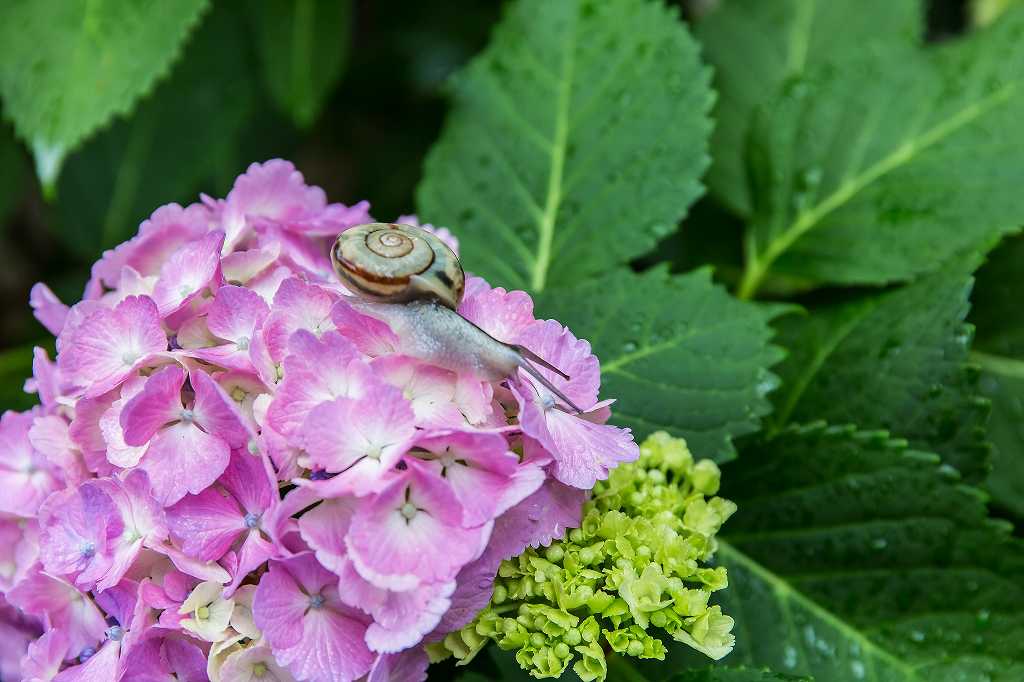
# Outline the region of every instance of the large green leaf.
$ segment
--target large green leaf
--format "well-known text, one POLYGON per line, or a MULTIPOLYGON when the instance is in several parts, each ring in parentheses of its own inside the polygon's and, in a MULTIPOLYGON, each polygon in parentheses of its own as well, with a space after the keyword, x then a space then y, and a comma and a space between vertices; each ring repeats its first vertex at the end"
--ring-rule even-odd
POLYGON ((922 32, 923 9, 919 0, 726 0, 696 25, 695 34, 703 46, 706 59, 714 66, 714 85, 719 95, 714 112, 715 130, 712 139, 712 164, 707 180, 711 194, 741 215, 748 215, 752 207, 745 164, 746 140, 755 111, 767 99, 771 98, 785 80, 803 74, 808 67, 826 60, 835 61, 860 52, 870 42, 916 44, 922 32))
POLYGON ((766 309, 734 299, 721 287, 712 283, 708 268, 680 276, 670 276, 665 268, 657 268, 640 275, 622 269, 569 289, 551 289, 537 301, 539 315, 554 317, 591 343, 602 365, 602 395, 617 399, 612 408, 613 422, 633 428, 638 440, 659 429, 684 437, 697 455, 723 461, 735 456, 732 438, 756 431, 770 406, 767 395, 778 383, 769 368, 781 359, 783 353, 769 343, 771 335, 766 309))
POLYGON ((853 428, 818 425, 791 427, 774 439, 744 451, 742 466, 725 467, 723 495, 736 501, 740 510, 730 522, 717 559, 729 569, 730 588, 722 592, 723 609, 736 618, 737 647, 728 660, 810 675, 831 682, 1013 682, 1024 678, 1024 550, 1007 525, 988 520, 981 492, 965 486, 933 455, 907 450, 905 441, 889 439, 884 432, 862 432, 853 428))
POLYGON ((881 284, 906 280, 930 271, 956 254, 981 246, 1024 223, 1024 137, 1019 126, 1024 114, 1024 9, 1012 12, 969 38, 926 50, 901 46, 868 49, 835 63, 823 63, 803 78, 788 82, 779 95, 760 112, 750 133, 748 153, 754 208, 745 243, 746 267, 739 291, 741 297, 754 296, 766 275, 775 271, 827 284, 881 284))
POLYGON ((54 185, 65 155, 115 115, 128 113, 139 98, 147 93, 168 70, 184 40, 208 4, 208 0, 86 0, 7 0, 0 25, 0 94, 4 101, 6 114, 14 121, 17 133, 31 146, 36 159, 37 171, 45 187, 54 185))
POLYGON ((976 285, 972 297, 971 321, 978 327, 972 357, 982 370, 980 388, 993 405, 988 434, 995 447, 992 472, 986 482, 986 486, 999 506, 1015 514, 1018 519, 1024 521, 1024 317, 1020 312, 1024 294, 1024 234, 1008 239, 989 255, 988 261, 978 272, 976 285))
POLYGON ((979 385, 983 395, 991 401, 992 411, 988 426, 988 435, 994 446, 991 471, 985 485, 993 497, 994 503, 1014 514, 1018 521, 1024 520, 1024 360, 1014 360, 976 353, 971 356, 983 368, 979 385))
POLYGON ((972 328, 964 322, 971 288, 970 264, 961 263, 891 292, 814 310, 807 317, 790 317, 779 320, 780 342, 790 353, 777 370, 784 383, 776 395, 776 413, 772 418, 776 429, 790 421, 824 419, 833 423, 856 423, 864 427, 885 429, 908 440, 913 447, 937 452, 967 478, 976 482, 986 474, 989 448, 983 432, 989 404, 977 395, 977 373, 965 367, 972 328))
POLYGON ((351 0, 266 0, 251 7, 249 13, 257 38, 257 46, 261 55, 266 83, 277 104, 300 127, 308 127, 314 123, 344 67, 349 43, 351 0))
POLYGON ((642 254, 673 230, 701 189, 699 179, 707 165, 708 111, 712 100, 708 69, 700 64, 697 47, 673 11, 649 0, 519 0, 510 6, 489 47, 455 78, 453 108, 441 138, 428 157, 423 180, 417 192, 420 215, 426 220, 458 228, 465 266, 501 285, 539 291, 550 285, 571 284, 642 254))
POLYGON ((240 17, 220 7, 214 11, 188 44, 185 57, 176 67, 171 78, 144 101, 131 119, 116 122, 69 159, 59 186, 56 227, 58 234, 76 253, 89 260, 96 258, 103 248, 109 248, 136 233, 139 223, 164 203, 193 201, 200 190, 212 191, 215 180, 244 170, 244 163, 234 155, 246 122, 253 115, 255 90, 245 49, 245 33, 238 24, 240 17))

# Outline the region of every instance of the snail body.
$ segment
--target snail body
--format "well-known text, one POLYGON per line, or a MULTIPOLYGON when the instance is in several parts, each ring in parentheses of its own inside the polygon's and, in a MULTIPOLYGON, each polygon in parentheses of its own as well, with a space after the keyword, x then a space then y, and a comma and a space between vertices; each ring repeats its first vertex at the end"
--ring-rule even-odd
POLYGON ((339 278, 356 297, 354 308, 386 323, 399 336, 401 353, 456 372, 466 372, 488 381, 498 381, 515 375, 518 369, 523 369, 576 412, 582 411, 535 367, 534 363, 553 371, 565 378, 569 377, 524 347, 505 343, 496 339, 456 312, 464 291, 465 276, 457 255, 437 236, 415 226, 385 223, 373 223, 354 227, 340 234, 331 251, 332 263, 339 278))

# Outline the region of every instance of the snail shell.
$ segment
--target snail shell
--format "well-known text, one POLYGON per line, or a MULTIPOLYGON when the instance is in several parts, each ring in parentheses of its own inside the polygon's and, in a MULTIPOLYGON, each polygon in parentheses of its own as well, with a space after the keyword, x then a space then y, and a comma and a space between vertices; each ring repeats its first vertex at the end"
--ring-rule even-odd
POLYGON ((462 299, 465 279, 463 270, 457 256, 441 239, 423 229, 409 225, 385 223, 372 223, 354 227, 342 232, 337 239, 331 252, 334 269, 344 284, 357 295, 373 301, 392 303, 405 303, 413 301, 435 301, 455 311, 462 299))

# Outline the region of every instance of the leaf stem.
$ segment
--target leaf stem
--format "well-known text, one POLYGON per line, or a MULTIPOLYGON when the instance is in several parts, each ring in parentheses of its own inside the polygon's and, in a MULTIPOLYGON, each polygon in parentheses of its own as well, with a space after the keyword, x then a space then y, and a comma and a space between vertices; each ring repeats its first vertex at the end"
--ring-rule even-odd
POLYGON ((1024 379, 1024 361, 978 351, 971 351, 968 358, 979 365, 984 369, 992 373, 1011 378, 1024 379))

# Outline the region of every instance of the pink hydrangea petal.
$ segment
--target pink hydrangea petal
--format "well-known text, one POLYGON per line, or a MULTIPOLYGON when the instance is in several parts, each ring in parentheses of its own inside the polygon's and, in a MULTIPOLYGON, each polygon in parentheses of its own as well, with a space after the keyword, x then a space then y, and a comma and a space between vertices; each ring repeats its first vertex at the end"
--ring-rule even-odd
POLYGON ((275 243, 280 244, 282 252, 279 262, 290 268, 297 274, 303 275, 312 280, 321 282, 341 293, 343 290, 341 286, 332 281, 333 267, 329 258, 329 239, 311 239, 268 219, 255 219, 253 223, 257 236, 257 245, 263 249, 275 243))
POLYGON ((195 422, 207 432, 226 443, 229 448, 241 447, 249 441, 250 434, 245 425, 245 420, 238 407, 210 375, 200 369, 192 369, 189 374, 191 384, 195 394, 195 402, 192 408, 195 422))
POLYGON ((28 382, 26 382, 26 392, 37 392, 40 402, 44 407, 50 407, 55 405, 61 393, 60 387, 61 378, 55 362, 50 361, 46 350, 38 346, 33 348, 33 376, 30 380, 33 384, 31 391, 28 387, 28 382))
POLYGON ((435 628, 450 605, 449 598, 456 586, 454 581, 424 585, 411 590, 398 592, 380 588, 366 581, 355 569, 350 562, 344 561, 341 567, 339 586, 339 597, 346 603, 370 613, 374 618, 367 631, 366 640, 371 650, 388 653, 398 652, 414 645, 435 628))
POLYGON ((175 540, 185 553, 202 561, 216 561, 224 555, 234 542, 246 529, 243 520, 244 514, 234 500, 224 493, 213 488, 208 488, 195 495, 188 495, 167 510, 169 526, 175 540))
POLYGON ((38 523, 33 519, 24 519, 17 517, 0 517, 0 593, 5 593, 24 578, 34 566, 38 558, 39 550, 38 523))
POLYGON ((276 546, 264 538, 258 530, 252 530, 247 532, 242 544, 237 553, 237 564, 231 582, 226 586, 224 594, 225 598, 229 598, 246 578, 254 571, 265 564, 269 559, 279 556, 280 552, 276 546))
POLYGON ((497 514, 508 489, 514 484, 511 476, 517 469, 519 462, 518 457, 508 450, 507 440, 498 434, 453 431, 432 436, 421 436, 417 441, 417 445, 435 454, 443 469, 445 477, 463 508, 462 525, 466 527, 478 526, 493 518, 497 514))
POLYGON ((145 276, 157 275, 166 259, 183 244, 199 238, 209 230, 212 215, 208 208, 199 204, 194 204, 184 208, 177 204, 169 204, 159 208, 141 225, 137 236, 111 250, 104 252, 103 257, 93 266, 91 283, 101 283, 110 288, 117 288, 124 266, 128 265, 145 276))
POLYGON ((158 371, 149 377, 142 390, 125 405, 121 412, 120 421, 126 446, 142 446, 152 439, 157 432, 167 424, 181 419, 183 408, 181 401, 181 390, 184 384, 186 375, 184 369, 177 365, 170 365, 158 371))
POLYGON ((165 506, 172 505, 189 493, 197 494, 212 484, 226 468, 230 458, 230 448, 224 440, 200 430, 194 424, 179 422, 159 432, 153 439, 140 465, 149 475, 156 499, 165 506))
POLYGON ((518 341, 520 333, 534 322, 533 303, 529 295, 521 291, 508 292, 502 288, 491 288, 480 278, 470 276, 465 295, 458 312, 495 338, 506 343, 514 343, 518 341))
POLYGON ((250 512, 258 516, 266 512, 277 500, 276 486, 262 458, 241 450, 233 453, 230 463, 220 479, 220 483, 238 502, 245 512, 250 512))
POLYGON ((76 587, 64 580, 52 577, 36 570, 7 594, 8 601, 26 613, 47 620, 51 626, 65 633, 70 651, 74 654, 101 641, 106 628, 103 614, 88 596, 81 593, 76 587))
POLYGON ((58 489, 60 483, 49 463, 32 445, 29 436, 34 419, 33 412, 19 413, 7 410, 0 419, 0 489, 6 491, 0 497, 0 511, 25 517, 34 516, 42 503, 52 492, 58 489))
POLYGON ((286 649, 275 649, 275 656, 278 662, 287 667, 295 678, 317 682, 350 682, 364 675, 370 670, 375 658, 364 642, 366 627, 365 621, 339 602, 329 603, 323 607, 310 610, 303 624, 302 639, 295 645, 286 649))
MULTIPOLYGON (((84 320, 81 325, 72 331, 67 342, 62 344, 57 366, 72 384, 86 387, 85 397, 96 397, 117 386, 135 369, 152 354, 167 350, 167 341, 156 305, 151 298, 143 296, 126 297, 114 310, 98 310, 84 320)), ((66 327, 62 337, 68 332, 66 327)))
POLYGON ((311 410, 321 403, 341 397, 356 398, 363 396, 380 384, 369 367, 359 356, 358 352, 350 342, 336 332, 328 332, 320 339, 304 329, 294 334, 289 345, 290 353, 284 361, 284 378, 268 414, 268 420, 275 430, 286 436, 295 436, 311 410))
MULTIPOLYGON (((148 445, 148 441, 142 445, 128 445, 124 439, 124 430, 121 423, 121 416, 125 407, 142 389, 144 385, 139 376, 140 381, 136 383, 131 379, 126 382, 121 391, 122 397, 115 401, 104 413, 99 421, 99 426, 106 444, 106 458, 109 463, 121 468, 129 468, 137 465, 145 453, 148 445)), ((180 407, 180 400, 176 400, 178 406, 180 407)))
POLYGON ((339 332, 354 343, 361 353, 374 357, 388 354, 396 351, 399 345, 398 338, 387 324, 381 321, 357 311, 346 300, 339 300, 332 309, 331 314, 332 320, 339 332))
POLYGON ((218 289, 213 303, 208 313, 207 324, 210 331, 220 338, 231 341, 247 349, 256 329, 261 325, 269 312, 269 307, 259 295, 252 291, 238 286, 226 285, 218 289))
POLYGON ((240 232, 247 218, 261 217, 277 221, 298 220, 322 210, 327 205, 326 196, 322 189, 305 184, 302 174, 288 161, 273 159, 262 164, 252 163, 243 175, 238 177, 226 201, 223 220, 232 233, 240 232))
POLYGON ((527 548, 548 545, 554 539, 561 537, 568 529, 580 526, 582 507, 588 492, 549 480, 535 492, 496 520, 489 544, 481 556, 461 570, 457 577, 458 586, 451 598, 452 604, 436 631, 444 634, 460 629, 470 622, 480 610, 484 608, 491 598, 493 581, 501 561, 517 556, 527 548))
MULTIPOLYGON (((589 342, 577 338, 567 329, 554 320, 545 320, 536 322, 521 330, 517 338, 518 342, 572 378, 568 381, 551 371, 540 367, 536 368, 581 409, 587 410, 596 404, 600 382, 600 369, 598 359, 592 354, 589 342)), ((558 401, 545 389, 521 371, 519 377, 536 389, 543 397, 558 401)))
POLYGON ((54 682, 108 682, 119 679, 119 660, 121 643, 109 640, 91 657, 85 663, 75 666, 66 669, 54 678, 54 682))
POLYGON ((359 400, 341 398, 319 405, 311 411, 302 430, 307 451, 312 463, 331 472, 344 471, 360 460, 371 460, 378 477, 392 468, 411 445, 415 430, 414 416, 411 407, 398 390, 388 386, 383 386, 372 395, 359 400))
POLYGON ((152 296, 162 316, 166 317, 179 310, 212 283, 215 287, 222 278, 220 270, 220 253, 224 238, 224 233, 217 231, 181 246, 164 262, 152 296))
POLYGON ((28 435, 31 445, 38 453, 42 454, 51 465, 61 473, 61 477, 66 483, 74 485, 88 477, 88 472, 81 455, 68 433, 68 422, 61 417, 52 415, 35 417, 28 435))
POLYGON ((302 515, 298 521, 299 530, 303 538, 316 553, 316 557, 324 567, 339 574, 345 564, 346 551, 344 540, 350 526, 352 517, 357 507, 357 501, 353 496, 334 500, 329 499, 302 515))
POLYGON ((466 425, 466 421, 454 400, 456 387, 456 376, 453 372, 437 367, 421 363, 411 358, 396 355, 378 358, 372 364, 375 372, 387 382, 402 390, 403 395, 411 404, 415 415, 416 425, 425 428, 459 427, 466 425))
POLYGON ((75 414, 69 426, 69 436, 79 448, 90 471, 102 476, 111 472, 112 468, 106 458, 107 452, 107 445, 101 425, 101 420, 118 397, 116 390, 95 398, 80 398, 75 405, 75 414))
POLYGON ((59 671, 65 658, 71 658, 75 653, 71 648, 71 643, 67 634, 62 630, 54 628, 45 633, 41 637, 30 644, 27 652, 21 663, 21 672, 23 679, 29 682, 41 682, 53 679, 59 671))
POLYGON ((280 245, 275 243, 263 248, 256 248, 243 251, 235 251, 228 254, 221 259, 222 270, 225 280, 230 284, 245 284, 275 263, 280 255, 281 250, 280 245))
POLYGON ((490 528, 461 529, 462 509, 452 492, 441 478, 411 466, 409 470, 374 498, 366 500, 355 513, 346 541, 350 556, 361 575, 377 586, 395 590, 411 589, 421 584, 451 580, 462 565, 473 559, 479 551, 481 539, 490 528), (402 515, 406 504, 410 505, 411 516, 402 515))
POLYGON ((423 647, 415 647, 396 654, 386 654, 379 656, 367 678, 367 682, 425 682, 427 678, 427 669, 429 665, 429 659, 423 647))
POLYGON ((538 440, 554 457, 554 475, 561 482, 583 489, 591 489, 596 481, 606 479, 610 470, 620 463, 636 460, 639 456, 639 449, 632 436, 630 430, 606 425, 600 425, 543 404, 539 396, 528 388, 523 390, 534 395, 520 399, 522 428, 524 433, 538 440))
POLYGON ((335 301, 334 297, 324 288, 305 283, 297 278, 291 278, 282 282, 275 295, 271 313, 264 326, 264 335, 270 355, 276 361, 283 359, 288 350, 288 342, 292 334, 297 330, 304 329, 318 336, 335 328, 330 313, 335 301))
POLYGON ((44 283, 35 283, 30 292, 30 303, 35 317, 54 337, 60 334, 64 326, 69 310, 68 306, 62 303, 52 291, 44 283))
POLYGON ((272 561, 268 570, 261 579, 255 594, 253 611, 255 622, 275 650, 291 647, 299 643, 303 635, 303 618, 309 606, 309 593, 305 592, 287 567, 311 560, 305 556, 283 561, 272 561))

